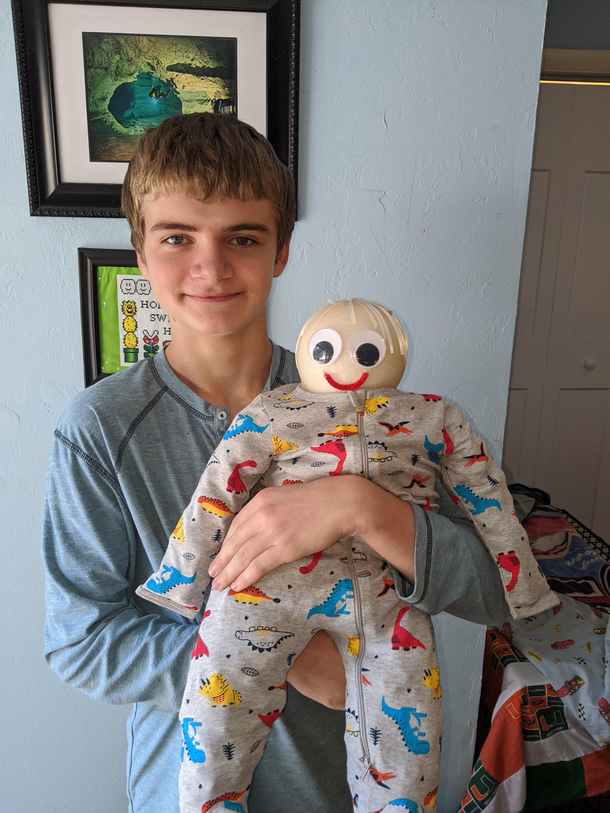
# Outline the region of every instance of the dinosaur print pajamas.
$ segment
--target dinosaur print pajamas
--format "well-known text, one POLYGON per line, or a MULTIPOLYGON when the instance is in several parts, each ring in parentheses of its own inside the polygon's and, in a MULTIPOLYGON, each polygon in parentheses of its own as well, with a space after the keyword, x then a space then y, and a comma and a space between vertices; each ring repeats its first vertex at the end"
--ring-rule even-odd
MULTIPOLYGON (((183 738, 180 790, 180 813, 227 810, 247 811, 248 786, 270 730, 285 704, 287 670, 319 629, 327 630, 341 654, 346 672, 346 720, 347 774, 355 807, 362 813, 403 809, 414 813, 435 808, 442 729, 439 671, 430 616, 397 598, 387 565, 359 536, 341 540, 311 559, 281 566, 241 593, 212 591, 203 614, 179 717, 183 738)), ((387 389, 312 394, 292 385, 260 395, 236 417, 209 461, 191 501, 174 530, 160 570, 136 591, 143 597, 193 619, 200 612, 209 580, 208 571, 234 516, 246 502, 253 486, 288 486, 327 476, 354 474, 368 477, 391 493, 433 511, 438 510, 437 477, 470 518, 500 569, 513 616, 530 616, 558 603, 536 565, 501 472, 460 411, 442 398, 387 389)))

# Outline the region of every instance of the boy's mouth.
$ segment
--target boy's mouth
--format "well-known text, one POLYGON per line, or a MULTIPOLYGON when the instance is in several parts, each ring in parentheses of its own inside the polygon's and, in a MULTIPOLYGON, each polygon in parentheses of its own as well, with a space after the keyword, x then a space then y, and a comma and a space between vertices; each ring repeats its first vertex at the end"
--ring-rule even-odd
POLYGON ((324 376, 327 382, 333 387, 338 390, 347 391, 359 389, 364 384, 367 379, 369 374, 365 372, 362 375, 357 381, 350 384, 342 384, 334 380, 332 376, 325 371, 324 376))
POLYGON ((203 302, 211 303, 224 302, 234 298, 238 295, 238 291, 237 293, 209 294, 188 294, 189 298, 197 300, 203 302))

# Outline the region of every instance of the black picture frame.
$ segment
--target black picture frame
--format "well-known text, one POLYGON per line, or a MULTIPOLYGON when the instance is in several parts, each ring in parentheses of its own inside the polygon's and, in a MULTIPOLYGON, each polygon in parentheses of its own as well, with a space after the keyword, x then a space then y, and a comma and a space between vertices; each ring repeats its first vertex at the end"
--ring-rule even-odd
POLYGON ((103 372, 100 345, 100 331, 98 303, 98 268, 106 266, 115 267, 137 267, 136 251, 130 250, 87 248, 78 248, 79 283, 84 379, 86 388, 109 375, 103 372))
MULTIPOLYGON (((52 74, 52 60, 47 7, 51 0, 12 0, 13 17, 22 115, 30 214, 36 216, 120 217, 120 184, 62 182, 60 175, 58 145, 52 74)), ((266 14, 267 48, 267 136, 281 161, 289 167, 297 182, 300 0, 179 0, 174 3, 168 0, 85 0, 84 5, 108 5, 180 9, 208 9, 216 11, 257 12, 266 14)), ((77 0, 61 0, 62 3, 75 3, 77 0)))

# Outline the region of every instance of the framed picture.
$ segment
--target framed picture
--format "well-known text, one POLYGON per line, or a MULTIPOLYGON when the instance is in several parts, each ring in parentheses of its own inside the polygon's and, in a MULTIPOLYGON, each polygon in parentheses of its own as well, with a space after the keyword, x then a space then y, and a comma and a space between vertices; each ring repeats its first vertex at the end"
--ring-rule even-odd
POLYGON ((86 387, 145 358, 156 355, 171 339, 171 328, 168 316, 152 295, 150 284, 141 274, 137 266, 135 250, 78 248, 84 375, 86 387))
POLYGON ((143 131, 178 113, 209 111, 236 115, 267 136, 281 159, 297 177, 299 26, 300 0, 96 0, 52 2, 45 0, 12 0, 31 215, 120 217, 120 189, 128 163, 143 131))

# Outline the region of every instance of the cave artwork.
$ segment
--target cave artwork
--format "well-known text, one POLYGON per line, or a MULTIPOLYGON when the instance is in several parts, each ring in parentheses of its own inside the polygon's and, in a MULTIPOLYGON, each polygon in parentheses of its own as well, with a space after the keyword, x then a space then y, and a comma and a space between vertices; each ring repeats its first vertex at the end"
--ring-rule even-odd
POLYGON ((122 35, 94 32, 83 32, 83 40, 90 161, 128 162, 132 157, 137 141, 146 129, 157 126, 163 120, 179 113, 210 112, 237 114, 237 40, 233 38, 165 36, 161 35, 122 35))

